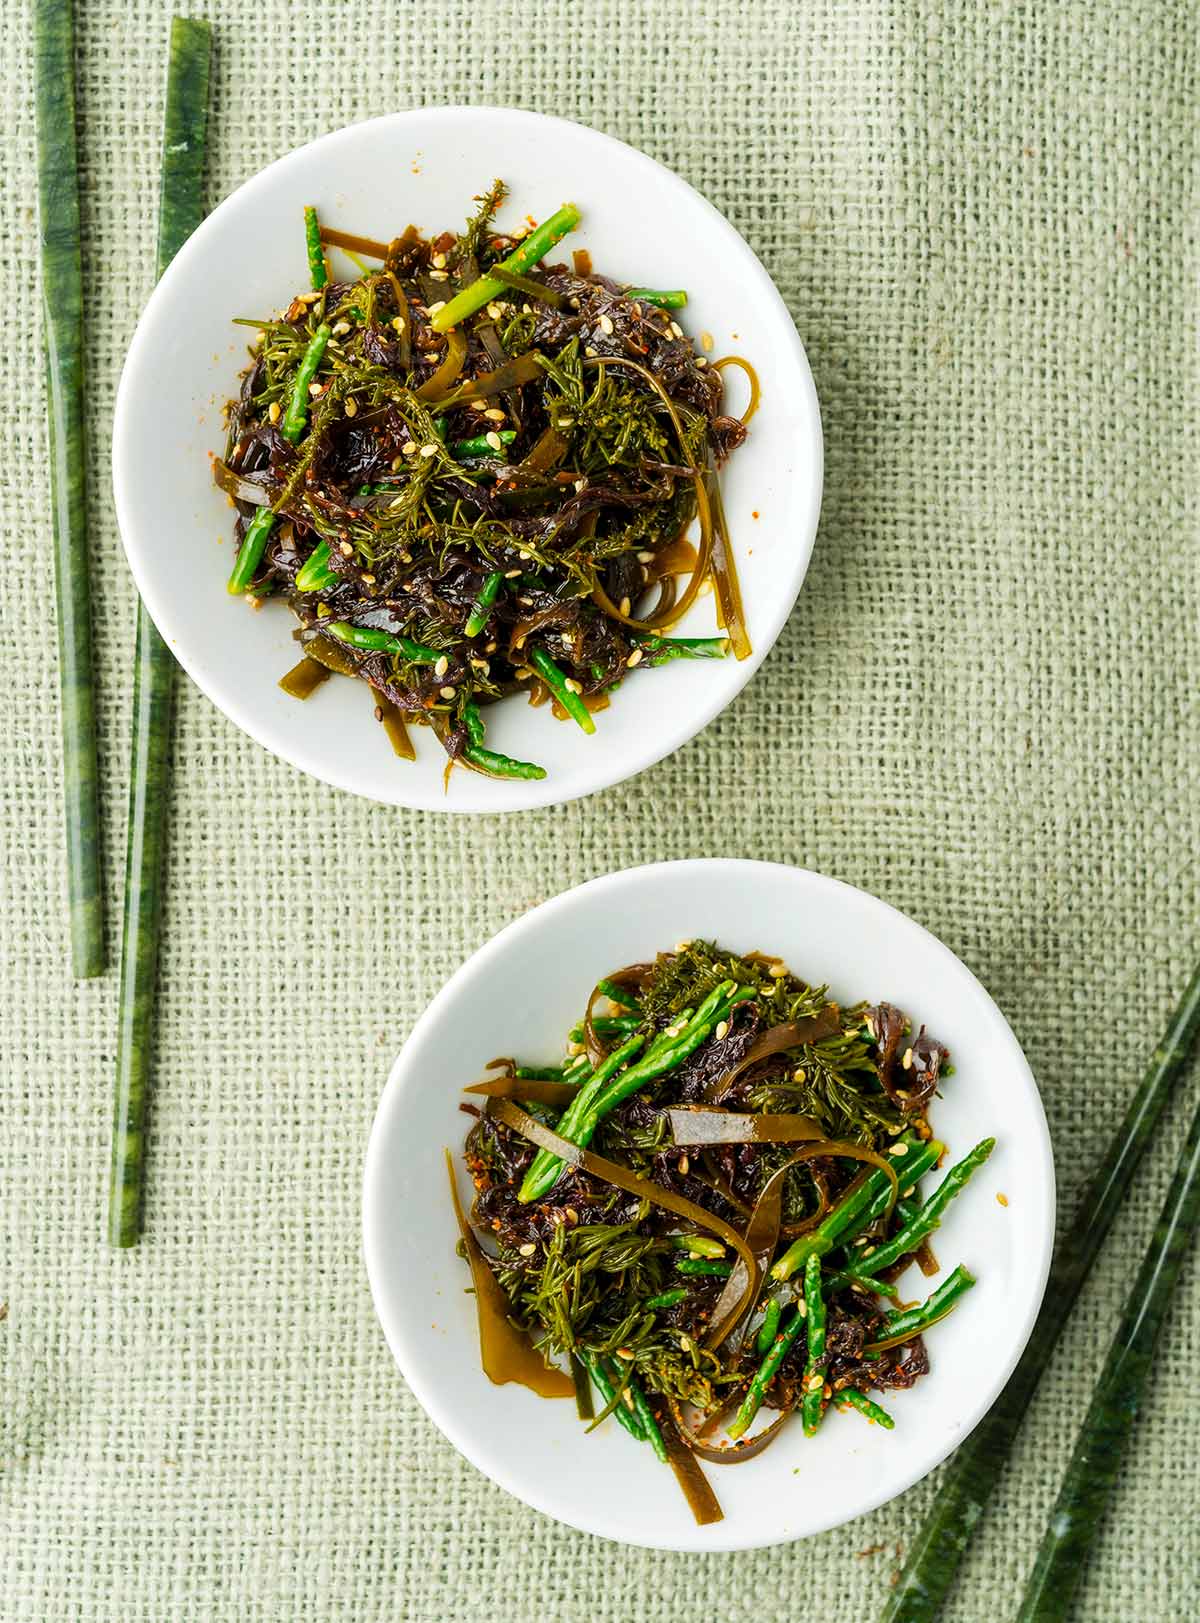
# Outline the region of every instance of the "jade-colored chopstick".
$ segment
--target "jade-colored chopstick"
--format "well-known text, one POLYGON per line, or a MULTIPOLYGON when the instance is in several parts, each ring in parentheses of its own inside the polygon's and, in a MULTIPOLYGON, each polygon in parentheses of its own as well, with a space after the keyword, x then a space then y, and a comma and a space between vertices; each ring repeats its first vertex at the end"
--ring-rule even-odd
POLYGON ((993 1408, 954 1455, 934 1505, 909 1548, 908 1558, 897 1585, 881 1610, 880 1623, 933 1623, 995 1486, 1022 1419, 1074 1303, 1114 1219, 1134 1173, 1200 1029, 1200 969, 1198 965, 1152 1055, 1145 1074, 1052 1262, 1042 1307, 1021 1359, 993 1408))
MULTIPOLYGON (((108 1231, 109 1244, 122 1248, 135 1245, 141 1231, 145 1111, 151 1071, 154 999, 160 929, 174 660, 143 605, 139 601, 135 661, 129 804, 108 1231)), ((171 25, 158 226, 157 271, 161 274, 203 217, 202 194, 212 29, 207 22, 175 17, 171 25)))
POLYGON ((83 304, 75 109, 73 8, 71 0, 34 0, 35 65, 40 239, 48 413, 69 914, 73 974, 79 978, 98 976, 104 968, 95 710, 92 664, 83 413, 83 304))

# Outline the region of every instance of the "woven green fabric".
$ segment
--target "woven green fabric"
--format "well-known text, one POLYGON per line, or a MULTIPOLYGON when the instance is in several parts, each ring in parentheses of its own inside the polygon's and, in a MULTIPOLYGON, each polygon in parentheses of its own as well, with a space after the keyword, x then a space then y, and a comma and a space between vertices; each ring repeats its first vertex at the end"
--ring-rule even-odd
MULTIPOLYGON (((350 800, 273 761, 180 679, 147 1238, 132 1254, 102 1245, 117 977, 75 986, 67 974, 55 681, 45 575, 44 402, 37 349, 32 80, 26 7, 2 0, 3 35, 20 55, 3 79, 1 231, 9 286, 0 488, 5 544, 0 1133, 0 1301, 0 1613, 21 1623, 70 1618, 625 1623, 629 1619, 871 1617, 938 1476, 861 1522, 791 1548, 694 1559, 619 1549, 553 1525, 493 1488, 446 1445, 404 1389, 375 1322, 359 1252, 359 1181, 368 1127, 388 1065, 421 1008, 467 952, 531 904, 593 874, 644 860, 712 853, 783 858, 862 884, 929 924, 976 970, 1011 1018, 1045 1090, 1067 1212, 1199 950, 1200 590, 1195 542, 1200 459, 1196 17, 1190 2, 969 3, 547 0, 535 9, 464 0, 198 6, 217 23, 211 200, 299 142, 354 119, 427 101, 506 102, 572 116, 641 146, 697 184, 745 233, 779 283, 809 349, 824 409, 829 463, 821 534, 802 599, 766 667, 729 712, 671 760, 606 795, 516 821, 407 814, 350 800)), ((135 595, 115 534, 107 471, 110 413, 123 350, 151 286, 167 6, 144 0, 79 6, 93 531, 111 963, 119 911, 135 595)), ((1183 1280, 1105 1539, 1088 1570, 1080 1617, 1150 1622, 1200 1614, 1193 1395, 1200 1345, 1200 1292, 1194 1259, 1183 1280)), ((1196 1093, 1193 1072, 1077 1311, 947 1614, 960 1620, 1006 1616, 1028 1566, 1196 1093)))

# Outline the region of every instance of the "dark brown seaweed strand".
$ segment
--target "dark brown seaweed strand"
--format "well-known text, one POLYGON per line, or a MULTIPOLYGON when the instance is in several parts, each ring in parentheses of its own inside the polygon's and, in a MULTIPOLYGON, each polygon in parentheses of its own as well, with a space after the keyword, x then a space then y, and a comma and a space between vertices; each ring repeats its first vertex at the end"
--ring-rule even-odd
POLYGON ((907 1563, 881 1614, 881 1623, 930 1623, 939 1610, 995 1486, 1017 1430, 1072 1307, 1105 1238, 1178 1075, 1188 1057, 1200 1023, 1200 970, 1198 966, 1175 1010, 1122 1123, 1083 1198, 1052 1265, 1042 1308, 1026 1349, 998 1401, 953 1458, 933 1508, 911 1546, 907 1563))
POLYGON ((73 974, 80 978, 98 976, 104 968, 95 710, 92 670, 89 575, 86 520, 82 358, 83 307, 75 112, 73 8, 69 0, 35 0, 34 11, 40 239, 48 412, 69 908, 73 974))
POLYGON ((1200 1219, 1200 1109, 1195 1115, 1168 1193, 1083 1424, 1017 1617, 1017 1623, 1057 1623, 1068 1615, 1093 1540, 1116 1481, 1154 1359, 1155 1348, 1178 1275, 1200 1219))
MULTIPOLYGON (((154 1002, 161 912, 163 859, 166 837, 171 713, 175 663, 143 604, 139 603, 135 657, 130 786, 108 1230, 109 1243, 120 1248, 135 1245, 141 1231, 146 1103, 152 1065, 154 1002)), ((171 27, 163 144, 157 258, 159 276, 203 217, 202 195, 212 28, 206 22, 174 17, 171 27)))

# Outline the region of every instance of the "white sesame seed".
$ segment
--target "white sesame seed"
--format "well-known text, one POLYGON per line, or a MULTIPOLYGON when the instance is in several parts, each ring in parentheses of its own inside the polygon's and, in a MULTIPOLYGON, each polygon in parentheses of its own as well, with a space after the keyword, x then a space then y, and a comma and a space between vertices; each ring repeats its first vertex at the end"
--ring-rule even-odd
POLYGON ((429 305, 427 313, 432 316, 445 307, 446 301, 436 301, 429 305))
POLYGON ((432 457, 437 454, 438 446, 433 443, 429 443, 422 446, 420 452, 421 457, 426 459, 432 457))
MULTIPOLYGON (((528 560, 533 555, 526 549, 519 549, 518 555, 521 559, 528 560)), ((520 570, 515 573, 519 574, 520 570)))
POLYGON ((669 323, 671 335, 677 339, 682 339, 683 335, 683 331, 678 323, 673 320, 669 323))
POLYGON ((346 399, 344 406, 346 416, 351 417, 356 416, 358 408, 355 399, 351 396, 346 399))
POLYGON ((452 685, 445 685, 440 690, 440 695, 443 699, 452 700, 456 695, 456 688, 452 685))
MULTIPOLYGON (((505 578, 510 579, 519 578, 522 573, 521 569, 512 569, 505 572, 505 578)), ((527 556, 527 554, 522 551, 521 556, 527 556)))
POLYGON ((690 1351, 692 1347, 691 1339, 686 1334, 682 1334, 679 1339, 679 1344, 682 1350, 686 1352, 690 1351))
POLYGON ((353 553, 353 546, 348 542, 344 541, 340 543, 340 551, 343 556, 350 557, 353 553))
POLYGON ((675 944, 674 951, 680 953, 688 949, 691 944, 690 938, 679 941, 675 944))
POLYGON ((576 679, 568 677, 564 681, 564 686, 570 691, 578 695, 582 693, 582 689, 581 685, 576 679))
POLYGON ((653 562, 655 558, 654 552, 650 551, 640 551, 637 555, 638 561, 643 564, 648 564, 653 562))
POLYGON ((777 960, 770 965, 769 974, 773 977, 778 979, 787 976, 788 972, 787 966, 781 961, 777 960))
POLYGON ((577 296, 573 296, 568 300, 570 308, 577 311, 582 307, 579 299, 577 296))
POLYGON ((442 677, 448 669, 449 665, 449 661, 447 656, 443 655, 436 662, 434 668, 434 675, 438 678, 442 677))
POLYGON ((599 352, 592 346, 585 346, 585 356, 588 358, 596 358, 599 352))
POLYGON ((803 1067, 799 1067, 794 1070, 792 1079, 797 1083, 803 1083, 806 1078, 806 1072, 803 1067))
POLYGON ((437 269, 432 269, 429 274, 432 281, 443 282, 448 280, 448 274, 445 270, 437 269))
POLYGON ((519 1255, 527 1257, 534 1255, 536 1251, 536 1245, 530 1242, 519 1247, 519 1255))
POLYGON ((332 334, 340 336, 349 333, 351 329, 351 325, 348 321, 340 320, 332 326, 332 334))
POLYGON ((437 269, 445 269, 447 262, 447 257, 444 252, 434 253, 431 259, 432 266, 437 269))
POLYGON ((314 382, 309 385, 308 391, 311 397, 318 397, 323 391, 323 385, 317 382, 314 382))
POLYGON ((707 367, 708 363, 706 358, 704 356, 696 357, 695 365, 700 369, 707 367))
POLYGON ((717 1040, 722 1040, 728 1035, 729 1027, 729 1022, 725 1020, 721 1020, 715 1029, 714 1034, 717 1040))
POLYGON ((690 1161, 688 1156, 685 1152, 680 1158, 678 1165, 678 1170, 680 1174, 686 1176, 690 1169, 690 1161))
POLYGON ((372 586, 376 584, 376 578, 374 574, 368 573, 364 573, 362 576, 363 583, 369 586, 372 586))
POLYGON ((277 423, 281 415, 281 408, 278 401, 272 401, 268 409, 268 414, 269 420, 273 423, 277 423))
POLYGON ((490 319, 494 321, 500 319, 502 312, 502 308, 498 303, 490 302, 487 306, 487 314, 490 319))
POLYGON ((808 1309, 806 1300, 802 1297, 799 1297, 796 1302, 797 1311, 800 1317, 806 1317, 808 1309))
POLYGON ((638 664, 643 658, 643 650, 640 648, 635 648, 630 654, 626 661, 627 668, 632 668, 638 664))
POLYGON ((808 1392, 814 1392, 818 1391, 824 1386, 824 1379, 822 1375, 818 1373, 809 1378, 806 1384, 808 1392))
POLYGON ((488 432, 485 436, 485 440, 489 447, 497 451, 501 450, 503 443, 498 432, 493 430, 488 432))
POLYGON ((903 1068, 907 1070, 912 1068, 912 1050, 910 1046, 905 1052, 902 1061, 903 1068))
POLYGON ((714 346, 714 340, 712 334, 704 330, 701 334, 700 341, 703 349, 707 352, 711 352, 714 346))
POLYGON ((574 482, 574 486, 573 487, 576 493, 581 493, 587 486, 587 478, 580 478, 574 482))
POLYGON ((907 1199, 914 1193, 915 1185, 909 1185, 908 1187, 901 1190, 901 1197, 907 1199))
POLYGON ((403 456, 396 456, 391 463, 391 471, 399 471, 403 465, 403 456))
POLYGON ((404 456, 411 456, 415 454, 418 448, 414 441, 410 440, 404 443, 402 447, 402 452, 404 456))
POLYGON ((872 1245, 863 1250, 863 1259, 871 1257, 876 1251, 878 1248, 872 1245))
POLYGON ((502 408, 495 407, 486 409, 483 414, 488 420, 495 422, 505 422, 506 414, 502 408))
POLYGON ((902 1157, 908 1153, 908 1146, 901 1142, 895 1142, 889 1148, 889 1154, 894 1157, 902 1157))
POLYGON ((859 1236, 853 1241, 854 1247, 863 1247, 867 1245, 868 1241, 866 1236, 859 1236))
POLYGON ((406 324, 404 318, 400 316, 396 316, 391 320, 391 325, 397 333, 402 333, 405 329, 406 324))
POLYGON ((607 336, 613 334, 613 323, 610 317, 606 315, 602 315, 599 320, 598 325, 601 332, 607 336))
POLYGON ((470 661, 472 667, 486 677, 490 672, 490 665, 487 659, 473 657, 470 661))
POLYGON ((627 617, 630 615, 631 607, 631 602, 628 596, 622 598, 618 606, 620 615, 627 617))

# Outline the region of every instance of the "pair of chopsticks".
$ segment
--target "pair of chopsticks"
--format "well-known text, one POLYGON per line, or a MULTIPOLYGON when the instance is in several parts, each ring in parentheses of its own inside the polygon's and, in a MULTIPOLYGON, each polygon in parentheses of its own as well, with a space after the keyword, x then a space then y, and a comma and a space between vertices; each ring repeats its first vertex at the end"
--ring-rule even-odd
MULTIPOLYGON (((1200 971, 1197 967, 1169 1023, 1050 1268, 1044 1301, 1025 1351, 995 1405, 953 1457, 948 1474, 881 1615, 881 1623, 932 1623, 945 1599, 1055 1345, 1105 1239, 1200 1028, 1200 971)), ((1092 1540, 1119 1472, 1123 1455, 1152 1366, 1154 1350, 1178 1274, 1200 1219, 1200 1108, 1195 1114, 1150 1244, 1126 1303, 1016 1616, 1017 1623, 1060 1623, 1068 1616, 1092 1540)))
MULTIPOLYGON (((40 222, 48 395, 72 964, 76 977, 97 976, 104 968, 99 825, 84 474, 82 365, 83 315, 79 193, 75 115, 73 0, 35 0, 36 82, 40 222)), ((150 1072, 154 989, 157 963, 174 661, 140 601, 135 659, 130 791, 108 1237, 117 1247, 135 1244, 140 1231, 145 1106, 150 1072)), ((174 17, 170 35, 157 248, 159 276, 203 217, 202 197, 211 43, 208 22, 174 17)))

